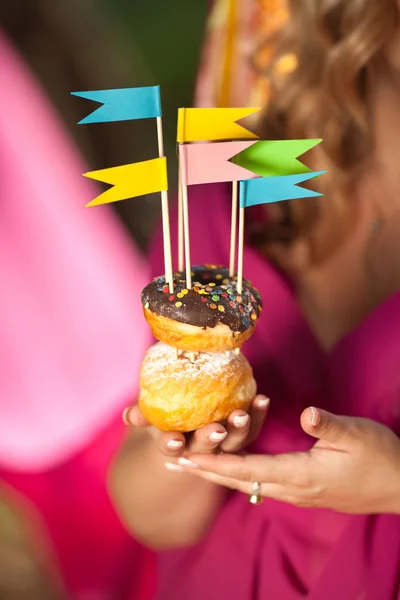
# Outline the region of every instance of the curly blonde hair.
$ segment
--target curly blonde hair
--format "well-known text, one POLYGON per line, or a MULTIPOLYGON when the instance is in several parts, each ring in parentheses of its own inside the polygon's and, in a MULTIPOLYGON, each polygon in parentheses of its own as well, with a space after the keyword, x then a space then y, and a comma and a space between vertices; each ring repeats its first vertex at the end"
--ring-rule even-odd
MULTIPOLYGON (((324 140, 317 155, 310 156, 312 162, 314 157, 319 167, 328 168, 330 176, 322 178, 316 185, 321 185, 330 198, 313 201, 281 203, 279 218, 272 221, 275 228, 284 222, 286 230, 291 229, 291 240, 303 235, 312 238, 315 223, 325 212, 330 223, 324 228, 324 244, 314 244, 314 256, 326 256, 337 237, 337 224, 345 222, 344 215, 348 214, 350 190, 359 173, 372 155, 374 144, 368 108, 369 79, 396 27, 399 9, 395 0, 288 0, 290 18, 273 37, 263 41, 255 55, 255 66, 267 76, 271 91, 271 101, 267 112, 260 125, 262 137, 320 137, 324 140), (280 61, 287 55, 295 55, 295 68, 285 75, 279 67, 280 61), (268 64, 259 66, 268 47, 268 64)), ((269 239, 278 238, 276 232, 269 239)))

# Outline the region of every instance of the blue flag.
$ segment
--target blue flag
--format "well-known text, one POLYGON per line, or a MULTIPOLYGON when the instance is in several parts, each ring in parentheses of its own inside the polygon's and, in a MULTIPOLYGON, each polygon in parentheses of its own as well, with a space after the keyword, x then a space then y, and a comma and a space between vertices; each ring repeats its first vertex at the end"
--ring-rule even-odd
POLYGON ((323 194, 297 186, 298 184, 326 173, 327 171, 314 172, 295 175, 268 177, 256 178, 240 182, 240 207, 245 208, 254 205, 266 203, 272 203, 286 200, 320 196, 323 194))
POLYGON ((80 97, 103 104, 78 123, 81 124, 122 121, 161 117, 162 113, 159 85, 149 87, 127 88, 77 92, 71 92, 71 94, 80 97))

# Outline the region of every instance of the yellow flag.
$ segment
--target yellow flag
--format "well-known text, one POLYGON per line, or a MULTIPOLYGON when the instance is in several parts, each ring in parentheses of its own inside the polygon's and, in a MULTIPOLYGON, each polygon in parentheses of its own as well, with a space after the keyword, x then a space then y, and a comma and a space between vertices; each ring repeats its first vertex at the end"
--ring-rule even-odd
POLYGON ((163 191, 168 189, 166 157, 156 159, 89 172, 84 174, 85 177, 113 185, 113 187, 107 190, 86 205, 86 207, 90 207, 118 201, 147 194, 163 191))
POLYGON ((199 141, 207 141, 245 139, 258 139, 258 136, 236 122, 260 110, 260 108, 180 108, 178 112, 177 142, 181 143, 199 141))

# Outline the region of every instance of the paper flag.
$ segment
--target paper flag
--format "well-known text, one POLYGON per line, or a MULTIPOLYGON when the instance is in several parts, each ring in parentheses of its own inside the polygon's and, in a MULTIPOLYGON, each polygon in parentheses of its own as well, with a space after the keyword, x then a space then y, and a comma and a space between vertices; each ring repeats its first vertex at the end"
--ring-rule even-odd
POLYGON ((306 166, 301 162, 297 158, 315 146, 321 143, 322 139, 304 139, 296 140, 258 141, 231 159, 233 163, 264 177, 292 175, 310 173, 311 169, 306 166))
POLYGON ((168 190, 167 170, 166 157, 146 161, 85 173, 84 176, 95 180, 113 185, 113 187, 107 190, 86 205, 86 207, 90 207, 122 200, 147 194, 168 190))
POLYGON ((70 94, 103 104, 86 117, 77 124, 82 124, 131 120, 161 117, 162 113, 161 107, 160 90, 160 86, 153 86, 151 87, 127 88, 103 90, 79 92, 72 92, 70 94))
POLYGON ((190 185, 243 180, 256 177, 253 173, 228 161, 233 156, 256 142, 250 141, 231 141, 229 142, 203 143, 183 145, 179 145, 179 154, 182 182, 185 185, 190 185))
POLYGON ((286 200, 302 198, 322 196, 320 193, 301 187, 297 187, 297 185, 308 180, 320 176, 328 171, 319 171, 306 174, 259 178, 240 182, 240 207, 245 208, 254 205, 268 203, 272 203, 286 200))
POLYGON ((208 141, 239 139, 258 139, 258 136, 248 130, 236 122, 260 110, 260 108, 180 108, 178 111, 178 117, 177 140, 180 143, 210 140, 208 141))

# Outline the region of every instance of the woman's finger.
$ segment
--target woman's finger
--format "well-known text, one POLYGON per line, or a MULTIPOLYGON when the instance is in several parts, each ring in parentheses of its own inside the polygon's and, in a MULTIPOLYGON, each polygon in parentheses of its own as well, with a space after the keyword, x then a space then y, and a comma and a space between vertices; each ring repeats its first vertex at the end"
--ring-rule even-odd
POLYGON ((185 449, 186 440, 185 436, 181 433, 177 432, 171 432, 163 433, 159 432, 158 445, 160 451, 166 456, 171 457, 175 457, 180 456, 185 449))
POLYGON ((140 410, 139 405, 135 405, 126 408, 122 414, 122 419, 125 424, 129 426, 140 427, 146 427, 150 426, 149 422, 145 418, 140 410))
POLYGON ((213 423, 195 431, 192 435, 189 443, 188 444, 188 451, 191 453, 208 454, 214 452, 227 436, 227 431, 224 426, 218 423, 213 423))
POLYGON ((263 395, 257 395, 253 401, 250 410, 250 414, 251 422, 250 428, 246 442, 246 445, 253 443, 258 437, 264 424, 268 411, 270 403, 270 399, 263 395))
MULTIPOLYGON (((199 469, 191 469, 190 472, 194 475, 203 479, 224 487, 241 492, 248 495, 253 493, 253 482, 247 482, 219 475, 199 469)), ((292 498, 285 487, 281 485, 272 483, 263 483, 260 488, 261 496, 283 501, 288 502, 291 498, 295 504, 295 497, 292 498)), ((185 472, 186 469, 184 459, 178 459, 178 463, 185 472)))
POLYGON ((230 453, 234 453, 243 448, 250 430, 250 415, 242 410, 235 410, 228 417, 226 428, 228 434, 225 439, 221 443, 219 449, 222 451, 230 453))
POLYGON ((311 457, 309 453, 297 453, 274 455, 251 455, 243 456, 228 454, 209 455, 207 456, 191 453, 187 458, 185 467, 194 470, 198 468, 215 474, 250 483, 256 481, 270 483, 286 484, 291 482, 300 487, 306 487, 308 481, 312 472, 311 457))

